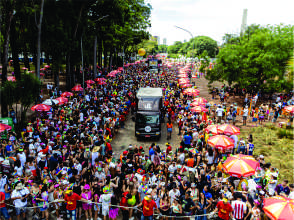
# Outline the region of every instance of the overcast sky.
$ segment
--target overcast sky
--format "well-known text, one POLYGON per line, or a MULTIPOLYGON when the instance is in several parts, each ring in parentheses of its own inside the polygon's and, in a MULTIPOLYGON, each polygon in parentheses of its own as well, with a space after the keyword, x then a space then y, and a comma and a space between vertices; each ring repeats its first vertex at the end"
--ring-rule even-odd
POLYGON ((153 36, 159 36, 161 45, 163 43, 163 39, 166 38, 168 46, 172 44, 176 41, 181 41, 188 40, 192 37, 188 33, 174 27, 175 25, 188 30, 195 36, 203 35, 208 36, 221 43, 225 33, 239 33, 241 27, 243 11, 246 7, 248 9, 247 16, 247 25, 254 24, 258 24, 265 25, 270 24, 272 25, 281 23, 294 25, 294 0, 238 0, 146 0, 147 4, 149 2, 152 6, 151 25, 150 31, 153 36))

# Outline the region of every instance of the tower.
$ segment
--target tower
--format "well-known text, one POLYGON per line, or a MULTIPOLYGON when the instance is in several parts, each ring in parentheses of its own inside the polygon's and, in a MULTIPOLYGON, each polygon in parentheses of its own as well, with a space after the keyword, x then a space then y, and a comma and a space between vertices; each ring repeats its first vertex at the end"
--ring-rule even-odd
POLYGON ((241 27, 240 35, 242 36, 242 35, 245 31, 247 27, 247 13, 248 9, 244 9, 243 12, 242 22, 241 27))

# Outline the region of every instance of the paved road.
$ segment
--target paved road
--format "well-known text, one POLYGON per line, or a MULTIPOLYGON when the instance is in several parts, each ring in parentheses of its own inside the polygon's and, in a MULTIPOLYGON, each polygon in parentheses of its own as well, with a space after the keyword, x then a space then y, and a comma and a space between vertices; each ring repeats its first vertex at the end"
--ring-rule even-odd
POLYGON ((148 155, 148 151, 146 151, 153 142, 159 145, 161 149, 165 149, 165 142, 169 142, 173 148, 179 146, 180 140, 180 136, 177 135, 178 131, 178 127, 175 123, 173 129, 172 138, 169 140, 167 140, 167 134, 166 123, 162 123, 162 134, 160 140, 149 139, 141 140, 143 139, 138 140, 135 136, 135 124, 136 123, 131 120, 132 115, 129 115, 127 119, 125 124, 125 128, 123 129, 120 128, 118 133, 114 139, 111 143, 113 148, 114 153, 115 153, 117 158, 122 152, 123 151, 127 149, 130 144, 139 146, 143 146, 144 150, 148 155))

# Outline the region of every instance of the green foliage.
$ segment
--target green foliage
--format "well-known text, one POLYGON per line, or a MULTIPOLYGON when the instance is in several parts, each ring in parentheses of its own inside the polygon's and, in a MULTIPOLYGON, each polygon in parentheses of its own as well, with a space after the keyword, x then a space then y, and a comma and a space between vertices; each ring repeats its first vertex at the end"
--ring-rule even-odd
POLYGON ((18 83, 10 81, 6 81, 2 84, 1 88, 0 93, 1 91, 1 101, 2 103, 6 103, 7 105, 12 106, 12 104, 13 104, 18 101, 17 84, 18 83))
POLYGON ((181 43, 180 41, 176 41, 172 46, 171 44, 168 48, 168 53, 171 54, 178 54, 185 55, 191 57, 200 56, 205 50, 206 52, 208 57, 214 57, 218 53, 218 49, 217 42, 209 37, 205 36, 199 36, 192 39, 188 42, 181 43))
POLYGON ((260 91, 269 93, 278 92, 291 90, 293 86, 293 80, 288 80, 285 78, 286 64, 293 53, 293 36, 294 26, 286 26, 282 25, 274 26, 260 27, 255 25, 255 26, 249 28, 241 37, 225 36, 225 43, 221 48, 217 58, 217 64, 213 70, 208 71, 207 78, 211 81, 226 81, 230 84, 234 83, 238 84, 241 88, 245 88, 249 91, 260 91))
POLYGON ((19 93, 15 96, 19 97, 19 99, 20 103, 24 106, 25 110, 35 101, 38 96, 40 92, 41 84, 40 80, 35 76, 31 74, 24 73, 21 77, 21 80, 17 81, 17 93, 19 93))

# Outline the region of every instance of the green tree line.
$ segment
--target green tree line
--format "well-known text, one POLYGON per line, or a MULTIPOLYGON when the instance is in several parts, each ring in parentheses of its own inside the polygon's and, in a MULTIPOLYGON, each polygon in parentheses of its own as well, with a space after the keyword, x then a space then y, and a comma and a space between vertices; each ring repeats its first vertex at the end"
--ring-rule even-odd
MULTIPOLYGON (((51 64, 51 68, 54 78, 55 86, 59 88, 59 72, 62 64, 66 64, 66 86, 68 90, 74 85, 80 72, 81 60, 81 55, 83 50, 84 66, 89 67, 90 65, 94 67, 94 74, 97 75, 96 65, 112 68, 112 66, 122 66, 123 58, 117 55, 124 50, 126 57, 129 57, 137 45, 150 37, 147 29, 150 25, 151 5, 146 3, 145 0, 45 0, 0 0, 0 44, 2 71, 2 83, 7 82, 8 55, 10 51, 12 55, 14 74, 17 81, 21 80, 22 76, 20 68, 19 56, 23 55, 25 67, 30 71, 29 58, 32 55, 37 79, 40 75, 40 53, 45 54, 45 62, 51 64)), ((3 114, 5 111, 5 104, 2 99, 1 104, 3 114)))

